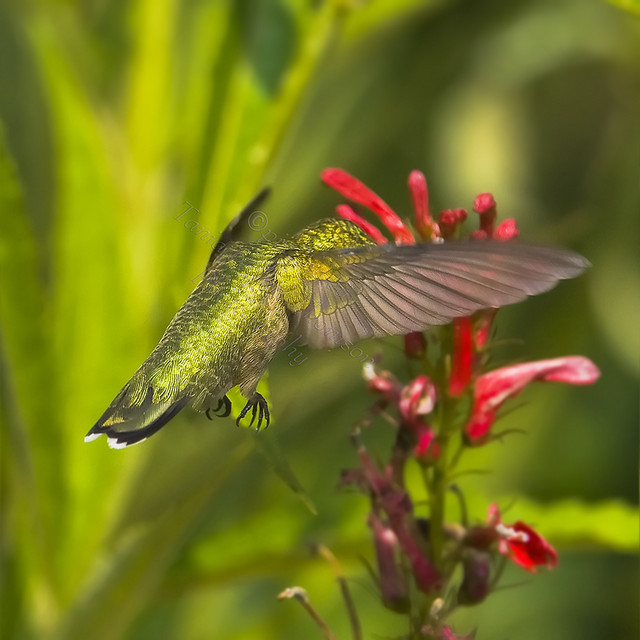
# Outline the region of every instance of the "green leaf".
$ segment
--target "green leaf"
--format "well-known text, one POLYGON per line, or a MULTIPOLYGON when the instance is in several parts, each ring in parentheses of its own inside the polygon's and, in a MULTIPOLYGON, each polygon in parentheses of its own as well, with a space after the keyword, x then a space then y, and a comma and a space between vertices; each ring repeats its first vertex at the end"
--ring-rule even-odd
POLYGON ((37 247, 27 217, 16 171, 5 147, 3 130, 0 128, 0 365, 7 372, 7 388, 14 394, 13 402, 3 399, 0 416, 2 445, 0 450, 3 472, 3 493, 8 499, 2 501, 2 524, 12 523, 21 534, 15 538, 16 557, 10 574, 18 580, 14 587, 19 591, 26 586, 26 581, 20 586, 17 564, 25 574, 35 575, 28 586, 41 590, 50 604, 45 610, 43 623, 49 623, 48 616, 53 616, 61 579, 55 553, 61 533, 59 510, 64 493, 63 470, 63 447, 59 436, 60 422, 50 336, 47 319, 44 288, 40 280, 37 247))
POLYGON ((640 0, 607 0, 608 2, 628 11, 635 14, 640 15, 640 0))
POLYGON ((278 443, 276 436, 269 431, 263 431, 258 433, 254 432, 254 441, 258 449, 266 459, 274 471, 278 476, 297 496, 312 514, 317 515, 318 512, 313 502, 298 479, 278 443))

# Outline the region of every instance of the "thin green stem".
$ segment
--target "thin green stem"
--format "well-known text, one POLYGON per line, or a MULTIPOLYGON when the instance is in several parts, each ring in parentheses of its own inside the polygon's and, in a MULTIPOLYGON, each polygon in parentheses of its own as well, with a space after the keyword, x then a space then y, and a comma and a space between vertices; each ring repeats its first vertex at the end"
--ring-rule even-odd
POLYGON ((448 476, 447 453, 449 442, 449 436, 444 433, 439 441, 440 451, 440 456, 433 467, 430 491, 430 526, 429 528, 432 559, 437 569, 442 569, 444 538, 444 522, 446 503, 447 484, 448 476))

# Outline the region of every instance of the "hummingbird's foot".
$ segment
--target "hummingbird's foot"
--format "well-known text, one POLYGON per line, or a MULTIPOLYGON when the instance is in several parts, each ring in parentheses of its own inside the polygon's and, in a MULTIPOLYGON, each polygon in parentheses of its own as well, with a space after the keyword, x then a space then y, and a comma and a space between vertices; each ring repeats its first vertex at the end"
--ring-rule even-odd
MULTIPOLYGON (((216 416, 221 418, 228 417, 231 412, 231 402, 226 395, 219 400, 217 405, 213 412, 216 416), (218 413, 222 407, 224 412, 218 413)), ((212 411, 209 407, 205 412, 205 414, 209 420, 214 420, 211 416, 212 411)))
POLYGON ((252 409, 252 416, 248 427, 252 427, 257 415, 256 430, 260 430, 260 429, 264 420, 266 422, 265 427, 266 429, 270 423, 270 415, 267 402, 263 396, 256 392, 247 403, 238 416, 236 423, 239 427, 242 419, 248 413, 249 409, 252 409))

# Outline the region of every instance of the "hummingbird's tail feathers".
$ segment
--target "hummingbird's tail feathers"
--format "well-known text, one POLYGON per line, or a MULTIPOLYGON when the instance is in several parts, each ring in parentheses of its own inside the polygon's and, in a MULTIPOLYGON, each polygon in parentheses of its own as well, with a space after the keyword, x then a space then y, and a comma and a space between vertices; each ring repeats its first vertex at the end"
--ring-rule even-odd
MULTIPOLYGON (((255 213, 265 215, 256 210, 270 194, 270 187, 265 187, 230 221, 220 236, 210 255, 208 262, 206 266, 205 273, 209 270, 216 256, 231 242, 239 238, 243 230, 244 222, 247 222, 250 229, 255 229, 248 218, 255 213)), ((260 221, 259 230, 263 229, 267 226, 262 224, 263 220, 261 216, 260 221)))
POLYGON ((89 442, 102 435, 106 435, 111 448, 120 449, 143 441, 155 433, 176 415, 186 404, 189 399, 185 396, 174 402, 167 401, 153 402, 153 388, 149 387, 143 402, 139 405, 127 406, 125 399, 127 395, 128 384, 118 395, 85 437, 85 442, 89 442))

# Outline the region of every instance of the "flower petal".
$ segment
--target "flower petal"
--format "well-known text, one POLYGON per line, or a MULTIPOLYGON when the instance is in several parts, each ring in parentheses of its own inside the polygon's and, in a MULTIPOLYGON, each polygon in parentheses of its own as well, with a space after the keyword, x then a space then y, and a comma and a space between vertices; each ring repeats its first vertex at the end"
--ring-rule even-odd
POLYGON ((498 225, 493 234, 493 238, 498 240, 505 241, 519 236, 520 232, 518 228, 514 219, 510 218, 505 220, 498 225))
POLYGON ((408 182, 409 187, 412 198, 415 214, 417 230, 423 238, 431 240, 439 236, 437 225, 434 222, 430 215, 428 197, 428 192, 426 180, 424 174, 417 170, 413 170, 410 175, 408 182))
POLYGON ((337 214, 344 219, 354 222, 358 226, 378 244, 387 244, 387 239, 382 234, 378 228, 371 224, 356 213, 349 205, 341 204, 336 207, 337 214))
POLYGON ((488 237, 492 237, 494 229, 494 225, 497 214, 497 209, 495 200, 492 194, 488 193, 484 193, 479 195, 475 198, 473 208, 480 216, 480 229, 486 233, 488 237))
POLYGON ((375 193, 358 180, 343 170, 333 168, 322 171, 322 180, 329 186, 335 189, 348 198, 365 206, 378 215, 383 223, 390 231, 398 244, 415 244, 415 240, 409 230, 393 210, 375 193))
POLYGON ((405 420, 409 422, 419 415, 427 415, 433 410, 436 398, 436 390, 434 385, 426 375, 421 375, 403 388, 399 404, 400 413, 405 420))
POLYGON ((557 566, 558 562, 557 552, 547 541, 531 527, 525 523, 519 521, 510 526, 517 533, 512 539, 507 539, 506 543, 509 550, 511 559, 518 565, 531 572, 536 572, 538 566, 545 566, 548 568, 553 568, 557 566))
POLYGON ((473 358, 473 352, 471 326, 471 319, 467 317, 453 319, 453 349, 449 390, 450 395, 454 397, 459 396, 465 389, 471 378, 473 358))
POLYGON ((494 420, 497 409, 509 398, 513 397, 533 381, 549 381, 564 382, 577 385, 590 384, 596 381, 600 374, 599 370, 589 359, 578 356, 537 361, 498 369, 478 377, 475 389, 475 401, 471 418, 466 429, 468 438, 473 442, 477 441, 487 434, 494 420))

